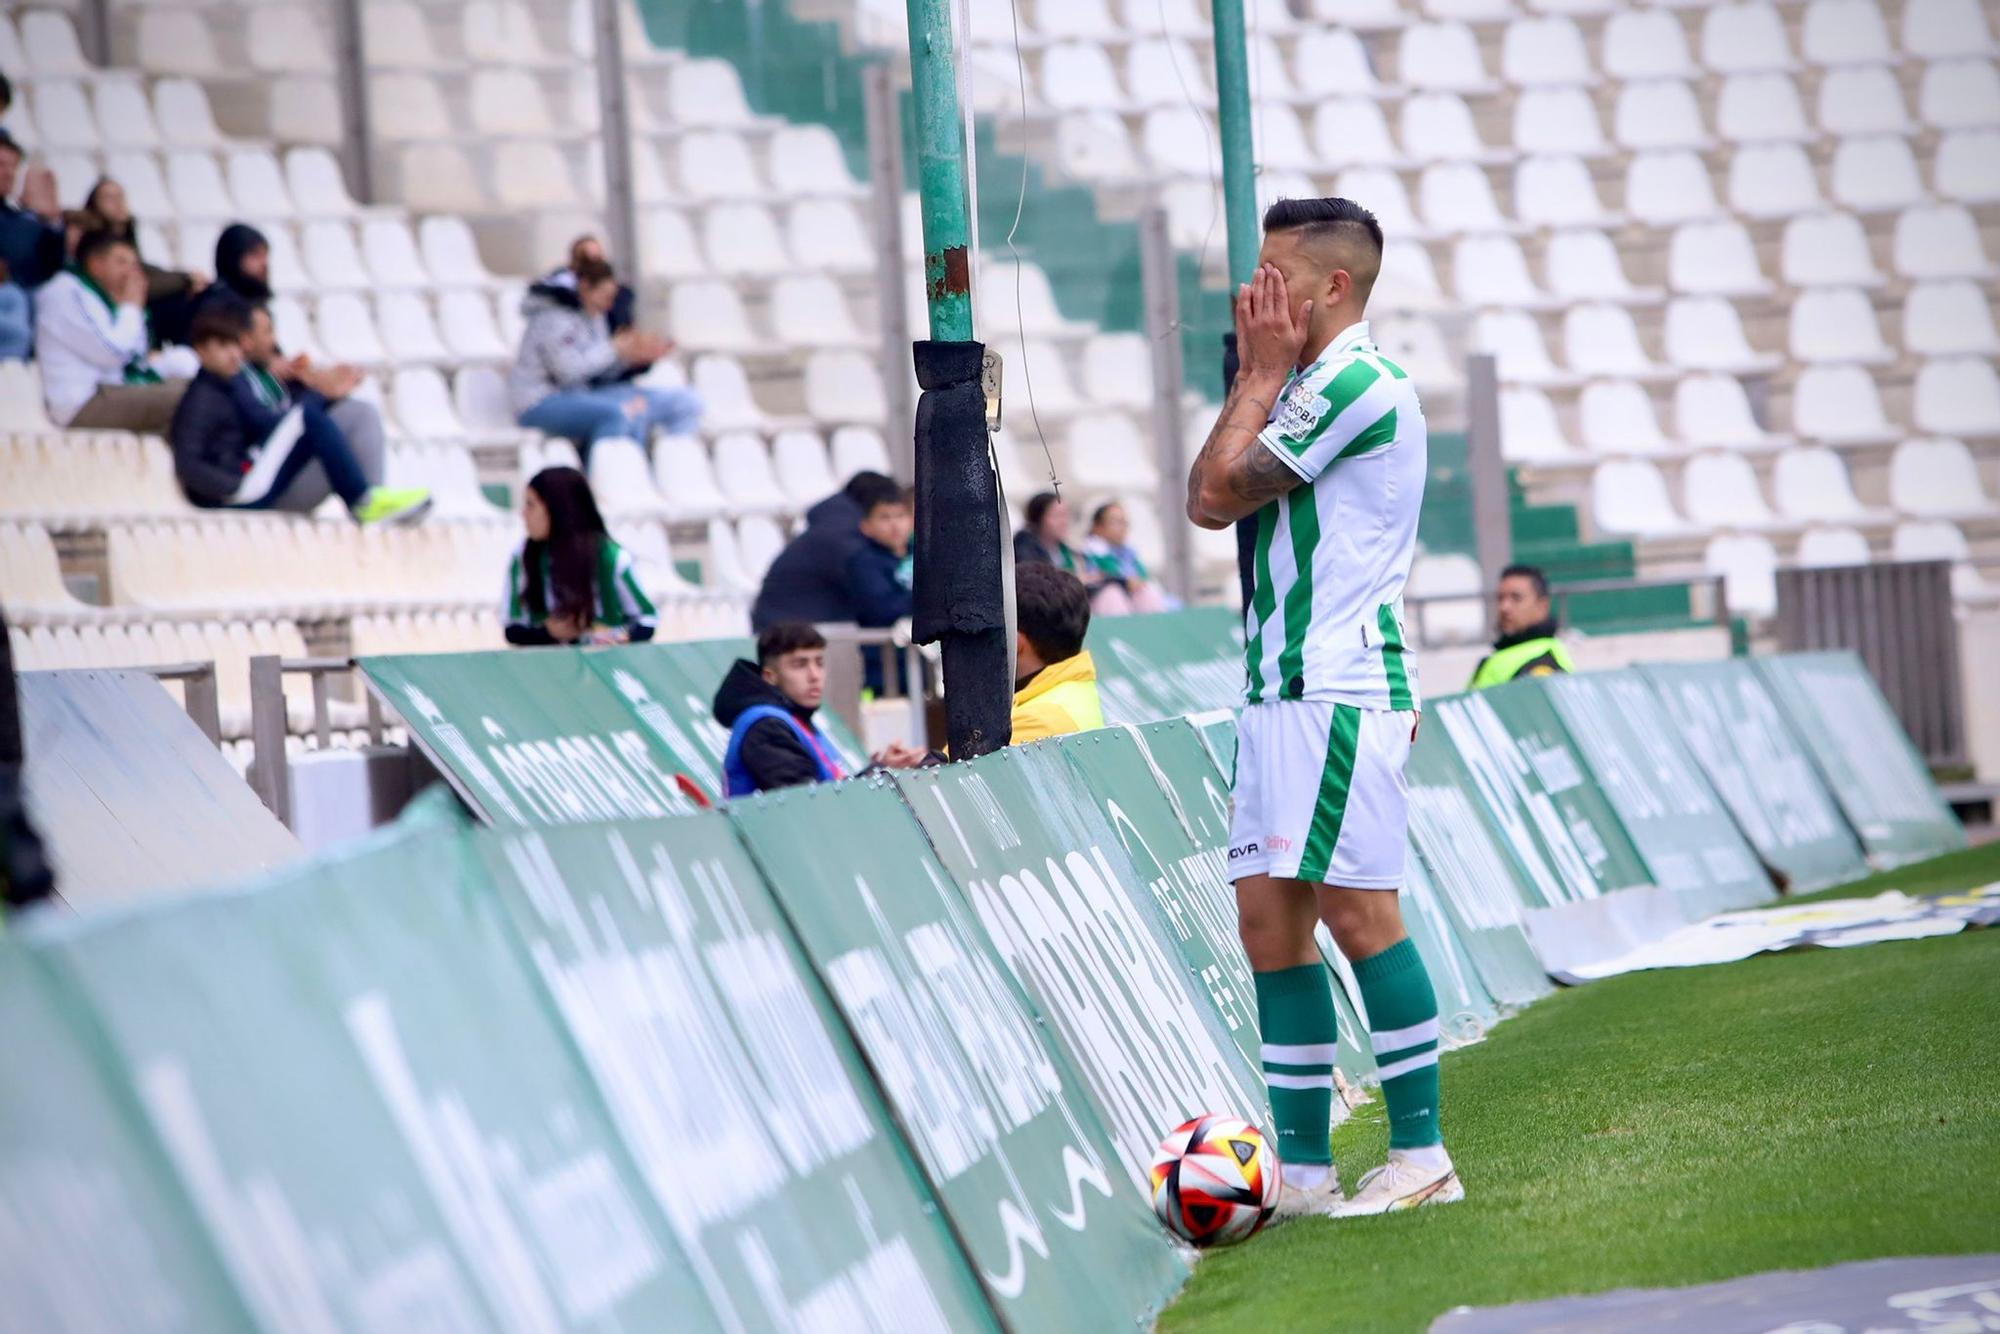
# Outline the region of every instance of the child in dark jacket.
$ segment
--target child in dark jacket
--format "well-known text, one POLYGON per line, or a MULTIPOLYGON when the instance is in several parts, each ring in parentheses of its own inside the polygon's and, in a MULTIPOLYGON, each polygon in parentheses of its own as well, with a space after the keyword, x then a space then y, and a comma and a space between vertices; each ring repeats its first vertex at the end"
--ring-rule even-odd
POLYGON ((205 508, 268 509, 302 471, 316 460, 358 523, 411 522, 421 518, 431 505, 428 491, 370 486, 346 439, 327 414, 325 399, 309 391, 285 411, 267 405, 243 372, 243 340, 248 331, 247 312, 233 302, 205 303, 192 320, 191 338, 202 367, 178 405, 169 431, 177 477, 192 503, 205 508))
MULTIPOLYGON (((860 540, 846 559, 847 594, 858 625, 864 628, 887 628, 913 613, 913 591, 901 576, 913 528, 913 516, 908 497, 897 490, 876 497, 859 524, 860 540)), ((896 678, 900 684, 903 676, 900 657, 872 647, 862 650, 865 687, 879 695, 883 692, 887 676, 885 659, 895 662, 896 678)))

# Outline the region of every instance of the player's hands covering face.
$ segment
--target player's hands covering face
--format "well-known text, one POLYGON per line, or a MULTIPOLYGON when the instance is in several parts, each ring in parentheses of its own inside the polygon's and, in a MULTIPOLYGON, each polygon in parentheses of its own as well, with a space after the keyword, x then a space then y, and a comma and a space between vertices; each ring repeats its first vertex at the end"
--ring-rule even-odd
POLYGON ((1307 334, 1312 306, 1310 299, 1295 314, 1282 271, 1268 263, 1259 266, 1250 282, 1241 286, 1235 300, 1235 320, 1240 360, 1244 371, 1267 375, 1288 376, 1298 362, 1307 334))

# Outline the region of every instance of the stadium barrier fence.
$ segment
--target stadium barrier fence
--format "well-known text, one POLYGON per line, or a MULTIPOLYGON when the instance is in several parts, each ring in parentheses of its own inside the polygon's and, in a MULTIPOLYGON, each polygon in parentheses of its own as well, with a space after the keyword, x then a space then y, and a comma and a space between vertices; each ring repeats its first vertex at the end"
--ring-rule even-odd
MULTIPOLYGON (((1147 1209, 1146 1166, 1158 1137, 1187 1116, 1221 1110, 1270 1124, 1256 1053, 1254 988, 1235 938, 1225 855, 1233 720, 1215 710, 1232 649, 1226 624, 1187 612, 1094 638, 1114 715, 1148 707, 1197 716, 1126 722, 949 766, 693 809, 721 749, 703 701, 740 644, 372 659, 362 667, 489 828, 475 828, 439 793, 350 850, 223 890, 70 919, 31 915, 0 949, 0 996, 11 1002, 0 1075, 0 1198, 23 1226, 0 1252, 0 1282, 48 1326, 147 1328, 151 1312, 186 1314, 198 1328, 1107 1328, 1147 1326, 1189 1270, 1147 1209)), ((1851 769, 1895 722, 1850 655, 1620 671, 1431 701, 1413 758, 1407 921, 1440 993, 1448 1041, 1465 1041, 1549 989, 1564 966, 1772 892, 1758 865, 1814 879, 1952 844, 1957 836, 1920 767, 1851 769), (1775 797, 1763 757, 1813 797, 1775 797), (1828 811, 1862 830, 1856 843, 1827 828, 1828 811)), ((1350 971, 1329 948, 1341 1020, 1339 1071, 1356 1085, 1373 1073, 1350 971)))

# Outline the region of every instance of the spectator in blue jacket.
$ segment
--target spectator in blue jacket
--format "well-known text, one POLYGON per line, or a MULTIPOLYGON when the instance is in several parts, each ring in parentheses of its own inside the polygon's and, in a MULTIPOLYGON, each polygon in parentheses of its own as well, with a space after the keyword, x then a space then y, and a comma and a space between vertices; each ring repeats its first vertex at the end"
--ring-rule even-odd
POLYGON ((207 508, 269 509, 307 467, 318 462, 334 491, 360 523, 415 521, 430 509, 429 493, 421 490, 371 487, 344 436, 326 413, 324 398, 311 391, 283 412, 267 405, 243 370, 247 320, 243 308, 233 303, 206 303, 193 318, 191 336, 201 369, 179 400, 169 432, 177 476, 192 503, 207 508))
POLYGON ((33 337, 32 303, 25 290, 13 281, 5 260, 0 260, 0 360, 27 360, 32 353, 33 337))
POLYGON ((893 479, 876 472, 862 470, 850 478, 840 490, 815 504, 805 514, 805 526, 788 544, 770 566, 751 611, 752 630, 760 631, 779 622, 840 623, 857 621, 857 613, 849 594, 847 570, 849 557, 862 543, 861 520, 884 497, 900 496, 900 487, 893 479))
POLYGON ((0 259, 5 261, 17 283, 31 290, 62 269, 66 258, 65 237, 53 174, 47 167, 31 168, 20 181, 24 150, 5 129, 0 129, 0 259), (21 204, 13 204, 17 184, 21 185, 21 204))
POLYGON ((717 721, 732 730, 724 759, 725 795, 732 797, 846 777, 837 749, 815 719, 825 692, 826 638, 810 624, 786 621, 766 628, 757 642, 758 662, 736 661, 718 688, 712 707, 717 721))
MULTIPOLYGON (((913 513, 910 498, 899 486, 874 498, 858 524, 860 540, 846 559, 846 592, 858 626, 873 629, 887 628, 912 615, 914 591, 903 575, 913 528, 913 513)), ((902 681, 901 657, 871 646, 862 650, 865 686, 877 694, 883 693, 887 674, 885 661, 897 663, 897 681, 902 681)))

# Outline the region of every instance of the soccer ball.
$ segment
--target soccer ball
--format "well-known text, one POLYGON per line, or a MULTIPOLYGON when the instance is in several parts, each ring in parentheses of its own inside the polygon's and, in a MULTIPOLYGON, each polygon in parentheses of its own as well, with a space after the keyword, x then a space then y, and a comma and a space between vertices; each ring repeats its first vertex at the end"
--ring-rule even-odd
POLYGON ((1206 1113, 1176 1128, 1162 1142, 1149 1169, 1155 1213, 1171 1233, 1200 1248, 1230 1244, 1249 1238, 1270 1219, 1278 1202, 1281 1184, 1278 1160, 1258 1126, 1235 1117, 1206 1113))

